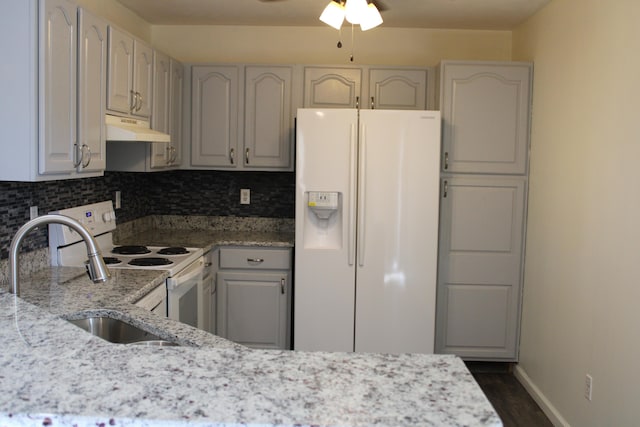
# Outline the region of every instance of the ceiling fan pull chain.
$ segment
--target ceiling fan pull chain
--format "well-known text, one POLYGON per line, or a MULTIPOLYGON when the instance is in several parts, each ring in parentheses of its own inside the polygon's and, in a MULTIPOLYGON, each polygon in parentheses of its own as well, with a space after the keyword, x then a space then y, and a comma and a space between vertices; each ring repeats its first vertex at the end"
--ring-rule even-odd
POLYGON ((353 62, 354 60, 354 54, 353 56, 354 50, 354 24, 351 24, 351 33, 352 31, 351 38, 351 47, 350 62, 353 62))

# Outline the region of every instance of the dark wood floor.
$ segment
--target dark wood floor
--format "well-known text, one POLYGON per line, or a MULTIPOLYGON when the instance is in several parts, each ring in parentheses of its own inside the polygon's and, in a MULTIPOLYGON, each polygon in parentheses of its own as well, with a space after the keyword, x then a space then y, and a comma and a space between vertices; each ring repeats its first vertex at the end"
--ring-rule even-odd
POLYGON ((502 420, 505 427, 523 426, 552 427, 553 425, 525 389, 514 376, 510 364, 494 363, 466 362, 467 366, 502 420))

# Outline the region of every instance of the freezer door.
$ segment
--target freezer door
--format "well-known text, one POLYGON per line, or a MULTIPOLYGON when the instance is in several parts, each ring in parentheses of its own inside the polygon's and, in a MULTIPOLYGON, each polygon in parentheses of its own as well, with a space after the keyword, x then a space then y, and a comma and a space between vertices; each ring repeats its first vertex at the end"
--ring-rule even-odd
POLYGON ((357 111, 349 109, 299 109, 297 116, 296 165, 296 226, 294 288, 294 350, 353 351, 354 336, 355 260, 355 202, 354 195, 356 180, 357 111), (327 210, 321 211, 322 215, 317 215, 309 204, 309 192, 319 192, 311 204, 334 197, 331 193, 337 193, 338 208, 327 217, 327 210))
POLYGON ((362 352, 407 353, 433 353, 434 344, 439 193, 440 113, 435 111, 408 111, 362 110, 360 114, 360 146, 358 203, 359 217, 358 221, 355 326, 355 351, 362 352))

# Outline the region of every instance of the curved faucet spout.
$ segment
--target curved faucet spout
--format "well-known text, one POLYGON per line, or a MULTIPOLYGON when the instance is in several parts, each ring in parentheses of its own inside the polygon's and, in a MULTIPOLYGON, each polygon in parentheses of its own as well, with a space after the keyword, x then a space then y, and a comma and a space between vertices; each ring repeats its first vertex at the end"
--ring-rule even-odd
POLYGON ((94 283, 104 282, 110 277, 110 273, 104 262, 98 245, 91 233, 81 223, 74 219, 63 215, 53 214, 48 214, 36 218, 23 225, 16 233, 10 247, 9 260, 9 268, 10 284, 9 291, 20 296, 18 258, 19 250, 23 240, 28 233, 37 227, 41 225, 53 223, 59 223, 67 226, 78 232, 83 239, 87 248, 88 258, 87 270, 91 279, 94 283))

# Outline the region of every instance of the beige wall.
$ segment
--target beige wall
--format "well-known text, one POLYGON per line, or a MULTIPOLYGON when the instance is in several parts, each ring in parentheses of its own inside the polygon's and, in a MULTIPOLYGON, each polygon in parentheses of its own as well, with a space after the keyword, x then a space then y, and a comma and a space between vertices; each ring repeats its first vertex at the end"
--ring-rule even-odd
POLYGON ((640 244, 640 107, 640 2, 636 0, 555 0, 513 33, 514 59, 535 62, 529 204, 520 362, 518 372, 554 414, 558 422, 563 420, 575 426, 636 426, 640 421, 640 244), (589 372, 593 377, 593 402, 584 399, 585 376, 589 372))
MULTIPOLYGON (((330 27, 254 27, 214 26, 152 26, 152 40, 155 47, 183 62, 223 62, 348 64, 351 47, 351 31, 343 29, 343 49, 337 49, 338 32, 330 27)), ((511 55, 511 31, 478 31, 377 28, 367 32, 355 31, 354 63, 366 64, 431 66, 443 59, 466 59, 509 60, 511 55)))
POLYGON ((78 4, 97 15, 106 19, 115 25, 148 42, 151 42, 151 26, 137 15, 127 9, 115 0, 77 0, 78 4))

